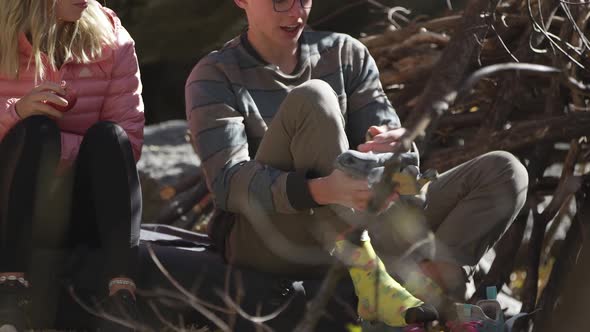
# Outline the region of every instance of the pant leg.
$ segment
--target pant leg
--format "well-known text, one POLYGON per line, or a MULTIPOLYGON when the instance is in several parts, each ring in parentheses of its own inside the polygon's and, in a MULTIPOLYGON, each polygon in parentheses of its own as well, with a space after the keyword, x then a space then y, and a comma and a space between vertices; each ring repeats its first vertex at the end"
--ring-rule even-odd
POLYGON ((485 154, 460 165, 442 174, 434 181, 429 184, 426 194, 426 206, 424 212, 419 213, 414 209, 407 210, 402 208, 393 209, 382 217, 384 228, 372 223, 380 232, 372 232, 373 242, 392 270, 403 275, 404 269, 412 270, 415 263, 425 259, 430 259, 465 266, 475 266, 481 258, 498 240, 514 219, 524 204, 528 185, 528 175, 524 166, 511 154, 500 151, 485 154))
POLYGON ((141 193, 137 170, 130 143, 124 130, 116 124, 109 122, 99 122, 88 130, 81 145, 76 165, 74 184, 74 198, 71 224, 70 240, 98 245, 104 253, 106 262, 104 269, 107 280, 116 276, 127 276, 133 278, 136 271, 142 207, 141 193))
POLYGON ((28 271, 32 250, 33 221, 38 204, 48 198, 49 183, 53 177, 59 159, 61 145, 59 129, 54 121, 46 117, 40 116, 32 116, 17 124, 4 138, 0 144, 0 204, 1 208, 0 215, 0 271, 15 272, 23 272, 28 271))
MULTIPOLYGON (((292 90, 283 102, 263 138, 256 155, 257 161, 280 169, 294 171, 304 171, 313 176, 328 176, 333 169, 333 163, 337 156, 348 149, 348 141, 344 130, 345 122, 335 93, 327 83, 319 80, 311 80, 292 90)), ((243 216, 239 216, 233 227, 229 238, 226 255, 229 261, 235 264, 275 273, 304 276, 319 273, 333 261, 325 248, 340 231, 350 228, 348 224, 336 216, 331 207, 322 207, 300 213, 290 214, 259 215, 249 220, 243 216)))
POLYGON ((456 167, 444 173, 430 185, 427 194, 426 217, 434 232, 437 240, 436 260, 474 266, 488 250, 492 247, 511 224, 525 203, 528 185, 528 174, 526 169, 512 154, 502 151, 495 151, 483 155, 456 167))

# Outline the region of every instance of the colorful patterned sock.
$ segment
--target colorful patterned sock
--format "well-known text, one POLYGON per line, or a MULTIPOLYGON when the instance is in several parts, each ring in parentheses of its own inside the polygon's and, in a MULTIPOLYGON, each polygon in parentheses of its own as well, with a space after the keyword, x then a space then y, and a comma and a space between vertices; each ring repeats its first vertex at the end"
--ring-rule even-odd
POLYGON ((370 241, 362 241, 360 246, 356 246, 345 240, 338 240, 336 244, 336 251, 338 255, 347 261, 349 272, 353 282, 358 300, 358 315, 366 321, 380 321, 390 326, 407 326, 405 317, 407 309, 420 306, 424 303, 412 295, 388 274, 382 261, 378 258, 371 245, 370 241))

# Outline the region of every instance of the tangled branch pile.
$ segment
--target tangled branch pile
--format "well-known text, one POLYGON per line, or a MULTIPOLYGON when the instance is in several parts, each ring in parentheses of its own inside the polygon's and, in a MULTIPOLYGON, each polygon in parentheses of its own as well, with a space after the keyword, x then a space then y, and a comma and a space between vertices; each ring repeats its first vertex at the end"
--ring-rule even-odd
MULTIPOLYGON (((590 129, 589 95, 590 89, 588 22, 590 18, 590 4, 581 0, 575 3, 562 0, 471 0, 464 11, 425 21, 408 21, 399 9, 390 9, 389 18, 407 20, 405 27, 394 21, 386 31, 362 39, 378 64, 384 89, 404 123, 414 123, 429 103, 444 103, 444 115, 433 117, 421 143, 422 169, 433 168, 443 171, 486 152, 499 149, 511 151, 523 161, 529 171, 530 187, 526 206, 497 246, 497 256, 489 272, 478 279, 479 287, 472 300, 482 297, 484 286, 507 284, 514 269, 516 252, 525 252, 526 279, 520 295, 526 313, 541 307, 543 314, 534 316, 535 330, 550 326, 556 303, 566 284, 566 277, 575 265, 585 237, 589 235, 590 191, 587 162, 590 154, 586 136, 590 129), (538 291, 540 267, 554 261, 552 271, 542 292, 538 291), (552 250, 559 227, 568 230, 560 250, 552 250), (460 34, 469 42, 470 50, 461 49, 467 44, 453 43, 453 37, 460 34), (561 176, 548 175, 547 170, 556 164, 561 165, 561 176), (534 226, 529 240, 523 240, 528 221, 534 226), (488 68, 471 79, 465 79, 480 68, 488 68), (469 9, 486 7, 485 11, 469 9)), ((211 216, 213 208, 203 180, 199 175, 190 175, 176 186, 163 190, 162 195, 171 202, 170 207, 161 214, 160 222, 198 230, 211 216)))

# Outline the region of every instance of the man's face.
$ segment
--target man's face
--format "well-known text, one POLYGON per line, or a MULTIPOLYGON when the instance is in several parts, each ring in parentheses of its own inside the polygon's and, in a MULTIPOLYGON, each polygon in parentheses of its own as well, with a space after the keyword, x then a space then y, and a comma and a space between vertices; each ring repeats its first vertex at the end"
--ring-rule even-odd
POLYGON ((288 47, 296 45, 299 38, 307 22, 309 14, 311 10, 312 0, 242 0, 237 4, 245 10, 248 18, 249 25, 249 29, 260 38, 274 45, 288 47))

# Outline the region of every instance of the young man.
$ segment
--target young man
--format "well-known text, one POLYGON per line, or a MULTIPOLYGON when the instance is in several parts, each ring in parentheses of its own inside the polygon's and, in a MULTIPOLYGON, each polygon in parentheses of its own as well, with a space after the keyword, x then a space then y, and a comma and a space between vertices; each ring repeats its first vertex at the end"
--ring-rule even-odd
MULTIPOLYGON (((228 262, 269 272, 299 276, 322 274, 334 255, 347 263, 359 300, 358 313, 364 320, 378 320, 393 326, 402 326, 413 321, 433 319, 437 315, 407 291, 426 296, 426 287, 434 285, 429 276, 443 289, 455 286, 440 280, 439 275, 459 275, 461 265, 475 265, 484 252, 492 246, 514 218, 524 203, 528 179, 525 168, 509 153, 495 152, 479 157, 443 174, 429 186, 424 217, 437 238, 437 250, 433 258, 415 252, 398 265, 417 263, 423 273, 413 273, 411 289, 406 290, 388 275, 366 236, 356 246, 342 240, 350 229, 359 226, 359 221, 350 210, 364 211, 372 195, 366 179, 354 179, 334 167, 335 158, 350 148, 365 152, 391 152, 405 130, 382 89, 376 64, 364 46, 349 35, 305 30, 313 0, 233 0, 246 13, 249 25, 247 31, 227 43, 223 48, 208 55, 195 66, 186 83, 186 110, 197 152, 202 161, 204 173, 219 209, 229 212, 228 217, 212 224, 213 237, 220 239, 228 262), (412 308, 416 308, 428 314, 416 318, 412 308), (367 131, 374 139, 365 142, 367 131)), ((388 253, 399 256, 413 243, 397 226, 390 231, 378 233, 388 253)), ((394 218, 397 213, 388 211, 381 218, 394 218)), ((420 219, 411 218, 410 223, 419 224, 420 219)), ((366 226, 378 224, 380 217, 366 226)))

